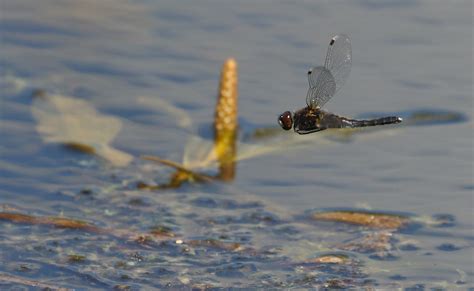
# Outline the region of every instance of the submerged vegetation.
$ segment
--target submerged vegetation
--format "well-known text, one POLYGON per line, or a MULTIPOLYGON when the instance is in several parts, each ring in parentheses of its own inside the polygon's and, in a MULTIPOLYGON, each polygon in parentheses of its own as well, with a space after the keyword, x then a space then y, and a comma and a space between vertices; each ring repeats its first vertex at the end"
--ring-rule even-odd
POLYGON ((317 212, 312 214, 312 218, 316 220, 322 220, 340 222, 370 227, 372 228, 389 229, 398 229, 406 225, 409 221, 409 219, 400 215, 379 213, 378 212, 360 211, 337 211, 317 212))

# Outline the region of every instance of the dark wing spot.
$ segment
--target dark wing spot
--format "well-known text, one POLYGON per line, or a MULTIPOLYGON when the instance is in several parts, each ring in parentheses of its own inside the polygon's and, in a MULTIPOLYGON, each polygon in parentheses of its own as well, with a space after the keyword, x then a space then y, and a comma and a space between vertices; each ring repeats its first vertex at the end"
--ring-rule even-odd
POLYGON ((331 39, 330 45, 331 47, 334 43, 335 41, 334 37, 333 39, 331 39))

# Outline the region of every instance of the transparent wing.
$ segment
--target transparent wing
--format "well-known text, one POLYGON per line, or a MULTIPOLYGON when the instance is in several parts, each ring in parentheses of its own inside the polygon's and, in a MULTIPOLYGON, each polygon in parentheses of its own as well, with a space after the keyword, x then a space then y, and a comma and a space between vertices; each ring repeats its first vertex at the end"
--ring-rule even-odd
POLYGON ((307 94, 306 101, 307 105, 312 108, 321 107, 335 94, 337 85, 333 76, 327 68, 320 66, 317 67, 312 67, 308 72, 309 89, 307 94))
POLYGON ((352 57, 351 52, 351 45, 349 37, 340 33, 332 38, 329 45, 324 67, 320 66, 311 68, 308 73, 309 88, 306 99, 307 105, 313 108, 318 107, 322 107, 343 85, 346 81, 350 73, 351 67, 351 61, 352 57))
POLYGON ((341 88, 348 78, 350 73, 351 67, 352 58, 351 49, 351 43, 349 37, 343 34, 339 34, 334 36, 331 40, 329 45, 324 67, 330 71, 335 81, 336 85, 336 92, 341 88))

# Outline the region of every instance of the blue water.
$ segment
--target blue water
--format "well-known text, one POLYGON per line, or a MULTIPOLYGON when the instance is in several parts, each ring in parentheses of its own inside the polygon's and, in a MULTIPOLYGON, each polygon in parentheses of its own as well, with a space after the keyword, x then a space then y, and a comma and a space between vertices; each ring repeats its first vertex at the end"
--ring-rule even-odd
MULTIPOLYGON (((32 215, 61 216, 85 220, 103 228, 124 229, 134 234, 147 231, 154 225, 166 225, 178 234, 171 242, 142 246, 116 236, 1 221, 0 274, 48 283, 56 287, 110 288, 122 284, 135 288, 208 286, 223 287, 317 287, 332 278, 351 278, 353 286, 465 288, 474 286, 473 180, 472 1, 377 1, 363 0, 346 2, 236 1, 227 4, 219 1, 62 1, 4 0, 1 5, 0 26, 0 66, 2 76, 0 98, 0 200, 5 212, 14 211, 32 215), (429 122, 415 126, 393 126, 344 138, 331 133, 310 136, 306 147, 285 146, 283 150, 239 162, 236 180, 228 185, 188 185, 181 189, 156 192, 134 190, 135 181, 165 181, 169 171, 137 159, 128 168, 116 169, 94 157, 70 151, 57 144, 45 144, 35 129, 36 123, 30 112, 31 92, 36 88, 85 100, 102 113, 118 117, 124 125, 112 145, 136 157, 149 153, 180 162, 188 138, 198 135, 210 140, 220 66, 227 57, 235 57, 239 65, 239 118, 244 136, 259 127, 275 125, 279 113, 304 107, 307 88, 306 69, 323 63, 329 38, 337 32, 351 36, 353 53, 352 74, 340 92, 324 108, 349 118, 396 112, 406 116, 420 109, 433 113, 452 112, 461 117, 452 122, 429 122), (392 248, 385 257, 347 251, 354 260, 353 271, 302 267, 297 264, 324 251, 338 251, 337 244, 363 235, 366 230, 335 225, 315 225, 299 217, 309 210, 332 208, 368 209, 413 215, 421 226, 415 230, 395 233, 392 248), (189 245, 187 251, 172 241, 213 238, 242 243, 247 251, 224 251, 189 245), (193 122, 184 128, 178 124, 182 117, 170 113, 161 105, 140 105, 139 97, 163 100, 186 113, 193 122), (66 258, 73 253, 87 256, 85 261, 73 264, 66 258), (438 219, 441 213, 452 222, 441 228, 438 219), (85 189, 91 189, 92 195, 80 194, 85 189)), ((273 142, 300 138, 289 131, 273 142)), ((5 286, 22 285, 11 280, 5 286)))

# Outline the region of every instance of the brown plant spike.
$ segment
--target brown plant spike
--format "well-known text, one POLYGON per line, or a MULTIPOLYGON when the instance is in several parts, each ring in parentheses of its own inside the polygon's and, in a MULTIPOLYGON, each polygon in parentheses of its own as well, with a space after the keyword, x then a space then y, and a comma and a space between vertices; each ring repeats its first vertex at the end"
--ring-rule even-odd
POLYGON ((238 82, 237 63, 235 59, 230 58, 225 61, 222 68, 218 96, 215 113, 214 128, 214 148, 219 165, 219 171, 218 178, 225 181, 230 181, 234 179, 235 175, 235 158, 237 150, 236 142, 238 126, 238 82))

